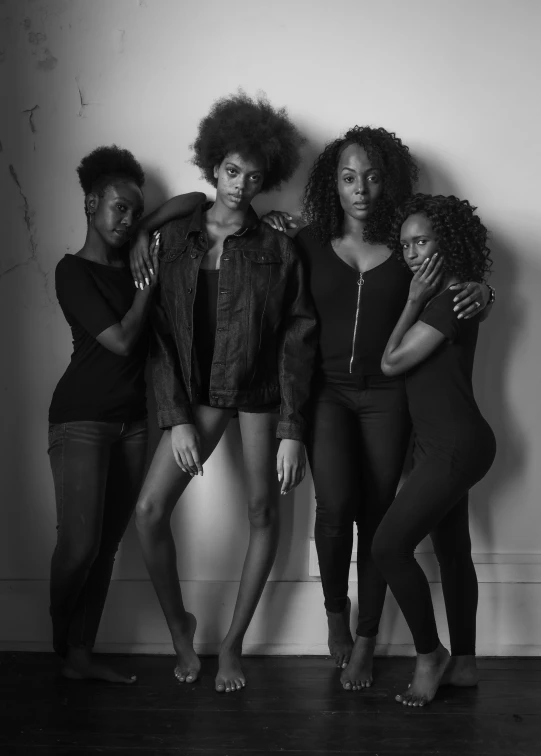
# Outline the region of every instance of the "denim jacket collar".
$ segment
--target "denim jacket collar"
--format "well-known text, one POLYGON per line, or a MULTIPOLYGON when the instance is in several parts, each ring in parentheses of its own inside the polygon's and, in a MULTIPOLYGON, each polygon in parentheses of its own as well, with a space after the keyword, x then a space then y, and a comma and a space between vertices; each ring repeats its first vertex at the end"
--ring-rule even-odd
MULTIPOLYGON (((203 215, 213 206, 214 202, 208 201, 198 205, 192 216, 189 226, 186 233, 186 240, 192 234, 199 234, 203 229, 203 215)), ((238 231, 230 235, 238 237, 242 236, 247 232, 255 228, 259 225, 260 221, 258 216, 251 205, 247 212, 244 225, 238 231)))

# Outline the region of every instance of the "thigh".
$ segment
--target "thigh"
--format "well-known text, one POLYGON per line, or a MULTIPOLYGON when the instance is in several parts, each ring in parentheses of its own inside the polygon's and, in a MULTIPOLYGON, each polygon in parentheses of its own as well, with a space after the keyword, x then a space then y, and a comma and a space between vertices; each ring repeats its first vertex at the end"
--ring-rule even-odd
POLYGON ((276 436, 279 415, 275 413, 251 413, 239 411, 239 421, 242 444, 245 475, 249 500, 265 498, 274 501, 277 496, 279 489, 277 474, 277 452, 279 441, 276 436))
POLYGON ((360 438, 358 422, 355 414, 351 409, 337 401, 317 401, 313 407, 310 432, 307 448, 318 506, 323 505, 326 509, 335 507, 341 509, 348 507, 353 510, 359 500, 360 464, 360 438))
POLYGON ((434 458, 429 457, 415 467, 401 488, 392 504, 386 513, 378 530, 378 537, 386 541, 389 546, 413 551, 423 538, 433 531, 461 497, 461 493, 454 488, 451 463, 434 458))
POLYGON ((89 547, 99 541, 102 525, 107 477, 109 468, 112 440, 114 433, 113 424, 88 421, 77 421, 51 426, 49 453, 55 488, 57 507, 58 535, 59 540, 68 540, 82 549, 89 547))
MULTIPOLYGON (((141 490, 140 499, 151 500, 162 509, 171 512, 191 479, 190 475, 182 471, 175 462, 171 444, 171 430, 165 430, 162 435, 141 490)), ((209 458, 222 436, 233 413, 231 410, 223 410, 203 405, 193 406, 194 422, 200 435, 202 464, 209 458)))
POLYGON ((116 542, 120 540, 127 526, 135 506, 142 483, 144 474, 148 439, 147 421, 145 420, 127 424, 117 441, 111 446, 110 460, 105 495, 105 503, 103 519, 103 532, 102 541, 106 537, 116 542))
POLYGON ((377 384, 363 392, 359 413, 359 429, 362 452, 360 456, 361 468, 361 481, 363 496, 368 508, 375 507, 381 515, 394 499, 404 463, 411 430, 411 424, 407 404, 405 389, 402 381, 377 384))

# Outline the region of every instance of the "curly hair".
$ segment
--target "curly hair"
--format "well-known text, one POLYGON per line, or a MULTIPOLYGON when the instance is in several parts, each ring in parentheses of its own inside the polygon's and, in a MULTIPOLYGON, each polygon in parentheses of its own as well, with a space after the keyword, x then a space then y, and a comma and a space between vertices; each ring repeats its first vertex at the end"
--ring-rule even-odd
POLYGON ((139 188, 143 186, 145 179, 143 169, 131 152, 115 145, 98 147, 82 159, 77 169, 80 184, 85 194, 95 192, 102 197, 105 188, 113 181, 117 179, 128 179, 134 181, 139 188))
POLYGON ((202 119, 199 125, 197 138, 191 146, 195 153, 192 162, 201 169, 203 175, 210 184, 216 187, 217 181, 214 175, 214 167, 220 164, 229 153, 240 153, 243 157, 256 156, 264 160, 265 170, 262 186, 262 192, 270 191, 292 177, 300 162, 300 148, 305 140, 289 118, 285 108, 276 109, 263 97, 253 100, 240 90, 237 94, 217 100, 213 105, 209 114, 202 119))
POLYGON ((418 177, 418 168, 407 147, 394 133, 381 128, 354 126, 341 137, 328 144, 314 163, 305 191, 302 216, 322 245, 342 236, 344 215, 337 188, 337 170, 341 153, 348 145, 357 144, 365 150, 374 167, 380 171, 383 179, 383 191, 363 230, 363 239, 369 243, 387 244, 395 210, 412 192, 418 177))
POLYGON ((492 261, 487 243, 488 231, 475 212, 476 208, 466 200, 461 200, 454 195, 446 196, 439 195, 415 194, 402 205, 396 212, 391 232, 390 245, 392 250, 405 265, 400 239, 402 225, 408 217, 414 214, 421 214, 429 220, 438 242, 438 249, 443 255, 443 271, 456 276, 462 281, 470 281, 483 282, 490 272, 492 261))

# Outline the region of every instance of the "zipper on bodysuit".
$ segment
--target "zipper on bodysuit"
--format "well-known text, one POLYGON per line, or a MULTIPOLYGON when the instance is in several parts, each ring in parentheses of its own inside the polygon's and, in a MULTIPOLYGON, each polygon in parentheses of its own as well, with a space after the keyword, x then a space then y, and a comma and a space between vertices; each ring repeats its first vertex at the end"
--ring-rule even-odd
POLYGON ((356 337, 357 333, 361 300, 361 293, 364 280, 362 272, 359 273, 359 278, 357 282, 358 289, 357 300, 356 312, 355 317, 355 322, 353 335, 351 355, 349 367, 349 373, 352 373, 355 350, 356 337))

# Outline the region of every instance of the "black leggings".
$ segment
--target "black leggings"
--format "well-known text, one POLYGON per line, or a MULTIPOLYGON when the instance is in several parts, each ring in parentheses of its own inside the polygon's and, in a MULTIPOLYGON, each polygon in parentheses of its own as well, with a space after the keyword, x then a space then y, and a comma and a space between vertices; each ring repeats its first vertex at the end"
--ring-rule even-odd
POLYGON ((316 494, 315 538, 326 608, 330 612, 341 612, 346 607, 353 537, 353 523, 357 522, 358 534, 357 562, 359 614, 357 635, 372 637, 377 635, 387 586, 371 557, 371 543, 379 523, 395 497, 410 434, 410 424, 403 378, 389 379, 375 377, 366 379, 363 388, 345 383, 328 384, 316 391, 312 412, 311 433, 308 445, 308 453, 316 494))
POLYGON ((389 585, 411 630, 417 653, 431 653, 438 647, 439 642, 429 585, 423 571, 415 559, 414 550, 423 538, 430 534, 439 564, 453 655, 475 655, 475 632, 478 591, 476 574, 472 559, 468 519, 468 490, 486 474, 494 459, 495 443, 491 430, 486 436, 485 443, 479 443, 466 454, 460 465, 456 458, 427 453, 420 458, 381 523, 374 538, 372 551, 375 562, 389 585))

